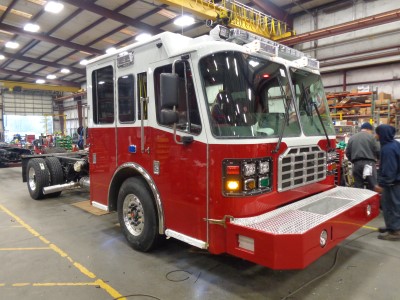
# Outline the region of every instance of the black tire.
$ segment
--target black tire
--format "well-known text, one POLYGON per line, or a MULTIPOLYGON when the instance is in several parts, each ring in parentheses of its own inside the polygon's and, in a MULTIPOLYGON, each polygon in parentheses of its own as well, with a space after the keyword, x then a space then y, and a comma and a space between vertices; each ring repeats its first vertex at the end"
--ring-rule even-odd
POLYGON ((144 181, 139 178, 133 177, 125 180, 119 191, 118 198, 118 217, 121 228, 125 237, 131 246, 135 249, 144 252, 152 250, 156 245, 160 237, 158 230, 158 221, 155 204, 154 200, 144 181))
MULTIPOLYGON (((46 157, 45 160, 47 166, 49 170, 50 178, 50 185, 56 185, 64 183, 64 177, 61 163, 60 162, 56 157, 46 157)), ((51 197, 56 197, 60 196, 61 192, 61 191, 45 195, 51 197)))
POLYGON ((29 160, 27 167, 27 183, 29 192, 32 198, 36 200, 44 199, 43 188, 49 185, 50 181, 48 168, 44 159, 40 158, 34 158, 29 160))

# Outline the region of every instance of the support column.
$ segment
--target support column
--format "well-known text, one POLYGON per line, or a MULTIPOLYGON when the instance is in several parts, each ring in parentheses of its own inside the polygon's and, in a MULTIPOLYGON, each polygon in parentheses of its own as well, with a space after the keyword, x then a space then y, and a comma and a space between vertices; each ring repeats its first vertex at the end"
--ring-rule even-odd
POLYGON ((66 131, 65 124, 66 120, 64 118, 64 113, 63 102, 59 102, 58 111, 59 115, 60 129, 62 133, 62 135, 66 135, 65 129, 66 131))
POLYGON ((77 105, 78 121, 78 127, 82 127, 83 126, 82 107, 82 97, 80 96, 73 98, 77 101, 77 105))

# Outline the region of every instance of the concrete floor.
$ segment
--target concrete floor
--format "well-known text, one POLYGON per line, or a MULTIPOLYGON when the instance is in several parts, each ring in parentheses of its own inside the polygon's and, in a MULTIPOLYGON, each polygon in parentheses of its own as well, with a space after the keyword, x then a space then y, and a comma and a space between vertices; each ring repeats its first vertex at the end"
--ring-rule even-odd
POLYGON ((77 191, 63 192, 59 198, 36 201, 30 198, 26 183, 22 183, 20 167, 0 168, 0 299, 52 299, 136 299, 141 300, 160 299, 164 300, 189 299, 358 299, 400 299, 399 287, 400 261, 400 242, 381 241, 376 238, 378 233, 373 229, 383 224, 381 216, 370 223, 368 227, 361 229, 342 244, 304 270, 288 271, 274 271, 228 255, 214 256, 172 239, 168 240, 161 248, 150 253, 138 253, 128 246, 117 225, 117 213, 95 216, 70 204, 88 199, 87 193, 77 191))

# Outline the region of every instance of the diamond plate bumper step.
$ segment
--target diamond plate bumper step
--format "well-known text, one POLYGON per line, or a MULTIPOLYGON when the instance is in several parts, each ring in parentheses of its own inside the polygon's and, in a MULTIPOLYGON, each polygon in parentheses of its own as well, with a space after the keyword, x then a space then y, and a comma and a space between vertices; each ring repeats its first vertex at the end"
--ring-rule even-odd
POLYGON ((337 245, 351 234, 374 218, 379 214, 379 194, 369 190, 344 187, 335 187, 335 188, 304 199, 261 215, 247 218, 234 218, 227 225, 227 235, 228 253, 232 254, 274 269, 302 269, 337 245), (321 240, 321 234, 325 230, 327 239, 325 245, 321 240))

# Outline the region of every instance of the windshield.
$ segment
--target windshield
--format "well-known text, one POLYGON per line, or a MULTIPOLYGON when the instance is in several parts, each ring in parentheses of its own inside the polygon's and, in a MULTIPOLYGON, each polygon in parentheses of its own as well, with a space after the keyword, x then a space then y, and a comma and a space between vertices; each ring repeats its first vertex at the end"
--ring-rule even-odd
POLYGON ((210 55, 200 60, 200 70, 205 91, 213 133, 217 137, 241 137, 245 138, 272 137, 278 137, 282 130, 284 137, 299 136, 301 132, 297 116, 293 107, 291 91, 285 66, 242 53, 230 51, 210 55))
POLYGON ((328 135, 334 135, 335 131, 331 120, 324 90, 322 83, 321 76, 310 72, 294 68, 290 68, 291 79, 292 79, 295 89, 296 95, 296 104, 299 108, 300 117, 300 121, 302 125, 303 131, 306 136, 317 136, 324 135, 324 130, 319 119, 318 112, 319 112, 322 121, 328 135), (317 113, 316 107, 318 109, 317 113))

